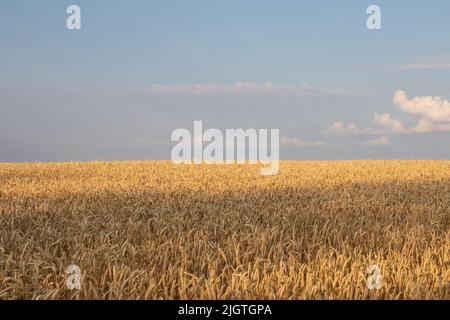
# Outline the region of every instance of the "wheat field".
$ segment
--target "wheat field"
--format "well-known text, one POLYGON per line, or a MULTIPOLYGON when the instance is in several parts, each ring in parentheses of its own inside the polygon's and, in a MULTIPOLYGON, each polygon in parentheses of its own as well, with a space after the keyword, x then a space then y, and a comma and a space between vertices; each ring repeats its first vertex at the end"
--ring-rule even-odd
POLYGON ((450 299, 450 161, 282 161, 278 175, 261 177, 258 165, 175 165, 168 161, 0 164, 0 299, 450 299), (81 272, 80 290, 68 290, 66 268, 71 264, 79 265, 81 272), (367 268, 372 265, 379 266, 381 288, 369 290, 367 268))

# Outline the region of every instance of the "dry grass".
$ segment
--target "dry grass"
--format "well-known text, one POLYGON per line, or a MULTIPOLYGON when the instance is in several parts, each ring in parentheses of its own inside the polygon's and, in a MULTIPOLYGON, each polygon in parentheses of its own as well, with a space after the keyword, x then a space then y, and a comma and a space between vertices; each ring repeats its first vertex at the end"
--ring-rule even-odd
POLYGON ((352 161, 347 162, 282 162, 279 175, 269 177, 259 176, 259 166, 246 165, 220 166, 177 166, 167 162, 60 163, 46 164, 0 164, 0 299, 30 298, 35 299, 200 299, 204 298, 239 299, 320 299, 374 298, 389 299, 429 298, 450 299, 450 161, 352 161), (80 291, 67 289, 65 268, 74 262, 82 269, 82 286, 80 291), (382 289, 368 291, 366 268, 373 264, 379 265, 382 271, 382 289))

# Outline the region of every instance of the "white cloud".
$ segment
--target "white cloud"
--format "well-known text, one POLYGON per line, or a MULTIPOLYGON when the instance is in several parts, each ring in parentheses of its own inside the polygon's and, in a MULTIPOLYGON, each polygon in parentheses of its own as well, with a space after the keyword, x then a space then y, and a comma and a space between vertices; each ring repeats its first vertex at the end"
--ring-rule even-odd
POLYGON ((287 138, 289 137, 283 136, 280 139, 280 143, 282 146, 286 146, 305 147, 312 147, 321 146, 325 144, 321 141, 306 141, 302 140, 297 137, 287 138))
POLYGON ((276 84, 270 81, 260 85, 253 82, 238 82, 234 84, 214 84, 216 83, 206 84, 180 85, 167 85, 155 84, 150 87, 150 94, 175 94, 198 95, 272 95, 295 96, 313 96, 336 95, 366 95, 369 93, 357 93, 340 90, 328 90, 315 88, 308 84, 296 84, 292 85, 282 84, 276 84))
POLYGON ((394 104, 400 109, 408 113, 422 116, 426 119, 433 121, 444 122, 450 122, 450 102, 439 97, 426 96, 416 97, 409 99, 404 91, 398 90, 395 94, 393 100, 394 104))
POLYGON ((381 134, 385 133, 406 134, 420 133, 443 132, 450 132, 450 102, 438 96, 419 96, 410 99, 404 91, 399 90, 394 93, 393 102, 397 108, 409 114, 421 116, 416 126, 406 128, 400 120, 392 118, 389 113, 378 114, 374 113, 374 122, 378 128, 374 129, 369 128, 361 129, 354 123, 346 125, 340 122, 336 122, 327 129, 325 133, 341 136, 345 136, 359 134, 381 134))
POLYGON ((388 113, 386 113, 379 115, 376 112, 374 115, 374 120, 375 124, 392 132, 397 133, 403 133, 407 131, 403 124, 398 120, 397 119, 393 119, 388 113))
POLYGON ((359 144, 369 146, 388 146, 392 144, 387 136, 381 136, 381 137, 373 139, 368 140, 359 144))
POLYGON ((408 132, 413 133, 447 132, 450 132, 450 102, 438 96, 420 96, 409 99, 404 91, 400 90, 395 93, 393 100, 394 104, 401 110, 407 113, 421 116, 421 118, 416 126, 408 130, 408 132))
POLYGON ((324 131, 328 134, 330 134, 338 136, 344 136, 355 135, 363 133, 368 131, 368 129, 360 129, 357 125, 353 123, 346 125, 339 121, 334 123, 324 131))

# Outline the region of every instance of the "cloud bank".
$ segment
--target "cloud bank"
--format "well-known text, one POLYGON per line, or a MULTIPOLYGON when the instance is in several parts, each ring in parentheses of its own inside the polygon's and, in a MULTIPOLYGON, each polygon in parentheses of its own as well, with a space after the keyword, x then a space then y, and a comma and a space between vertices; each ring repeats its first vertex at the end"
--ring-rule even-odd
POLYGON ((291 138, 284 136, 283 135, 280 139, 280 144, 283 146, 305 147, 313 147, 322 146, 325 144, 321 141, 304 141, 297 137, 293 137, 291 138))
POLYGON ((450 63, 424 63, 420 64, 410 64, 402 66, 403 69, 450 69, 450 63))
POLYGON ((276 84, 270 81, 260 85, 253 82, 238 82, 234 84, 214 84, 216 83, 206 84, 178 85, 169 85, 155 84, 150 87, 150 94, 172 94, 195 95, 233 95, 237 96, 244 95, 271 95, 294 96, 315 96, 338 95, 366 95, 369 93, 363 93, 351 92, 343 90, 336 90, 318 89, 308 84, 296 84, 292 85, 284 84, 276 84))
POLYGON ((370 139, 364 142, 360 143, 360 145, 369 146, 387 146, 391 145, 390 139, 386 136, 381 136, 381 137, 373 139, 370 139))
POLYGON ((359 128, 356 124, 353 123, 346 125, 339 121, 335 122, 331 126, 326 129, 325 133, 337 136, 348 136, 353 135, 362 134, 368 131, 370 129, 363 129, 359 128))

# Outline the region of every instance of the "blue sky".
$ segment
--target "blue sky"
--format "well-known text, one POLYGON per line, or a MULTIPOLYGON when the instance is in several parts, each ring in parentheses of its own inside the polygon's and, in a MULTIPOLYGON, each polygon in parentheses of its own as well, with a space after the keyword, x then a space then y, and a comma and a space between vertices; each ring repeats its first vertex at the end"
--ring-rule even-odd
POLYGON ((170 154, 170 133, 178 127, 191 128, 194 120, 203 120, 206 127, 229 128, 279 128, 285 142, 280 153, 283 158, 310 159, 373 158, 449 158, 450 127, 447 112, 450 89, 450 2, 446 0, 424 1, 183 1, 42 1, 4 0, 0 6, 0 136, 0 161, 25 161, 168 158, 170 154), (68 30, 65 25, 67 5, 79 4, 82 14, 82 30, 68 30), (369 31, 366 26, 366 9, 372 3, 381 7, 382 30, 369 31), (232 93, 243 82, 251 83, 257 90, 250 90, 248 83, 241 94, 232 93), (406 98, 393 100, 396 92, 405 92, 406 98))

